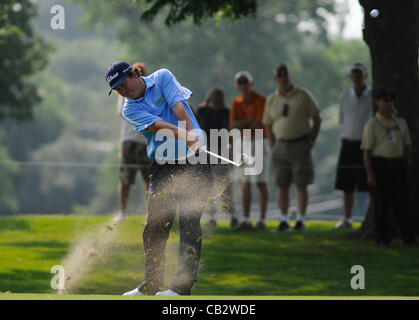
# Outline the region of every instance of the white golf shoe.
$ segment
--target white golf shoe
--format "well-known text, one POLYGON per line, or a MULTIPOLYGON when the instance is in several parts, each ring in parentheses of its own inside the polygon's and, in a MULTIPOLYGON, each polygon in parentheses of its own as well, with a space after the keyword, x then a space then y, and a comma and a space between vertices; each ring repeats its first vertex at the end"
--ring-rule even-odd
POLYGON ((132 290, 124 293, 123 296, 143 296, 144 294, 139 291, 138 288, 136 288, 132 290))
POLYGON ((156 296, 179 296, 179 294, 174 291, 170 289, 167 290, 159 292, 157 292, 156 296))

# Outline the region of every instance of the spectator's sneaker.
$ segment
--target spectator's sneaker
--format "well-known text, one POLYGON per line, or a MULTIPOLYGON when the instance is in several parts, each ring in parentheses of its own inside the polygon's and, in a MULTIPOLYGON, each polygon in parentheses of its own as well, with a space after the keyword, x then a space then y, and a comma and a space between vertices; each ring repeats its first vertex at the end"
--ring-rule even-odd
POLYGON ((289 222, 283 221, 282 220, 276 231, 279 232, 285 232, 290 231, 290 227, 288 223, 289 222))
POLYGON ((239 222, 237 218, 236 217, 232 217, 234 218, 231 218, 230 225, 232 228, 237 227, 239 222))
POLYGON ((335 229, 339 229, 352 228, 352 223, 346 220, 343 220, 339 222, 332 228, 335 229))
POLYGON ((253 225, 252 227, 251 223, 247 223, 244 221, 242 221, 235 229, 235 231, 249 231, 254 230, 253 225))
POLYGON ((265 222, 263 221, 259 221, 256 226, 256 230, 257 230, 261 231, 266 230, 267 227, 265 222))
POLYGON ((139 291, 138 288, 135 288, 135 289, 124 293, 123 296, 144 296, 144 294, 139 291))
POLYGON ((120 211, 115 215, 115 216, 112 221, 114 222, 112 223, 118 223, 124 221, 126 219, 124 214, 120 211))
POLYGON ((295 231, 305 231, 305 226, 303 221, 299 220, 300 221, 297 221, 293 229, 295 231))
POLYGON ((158 292, 157 291, 156 296, 179 296, 179 294, 174 291, 170 289, 160 292, 158 292))

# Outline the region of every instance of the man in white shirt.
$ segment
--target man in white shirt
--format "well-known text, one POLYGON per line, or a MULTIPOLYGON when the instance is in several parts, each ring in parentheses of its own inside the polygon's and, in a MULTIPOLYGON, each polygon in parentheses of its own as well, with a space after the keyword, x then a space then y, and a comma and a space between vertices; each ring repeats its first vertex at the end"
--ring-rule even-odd
POLYGON ((355 200, 354 191, 366 192, 369 191, 365 169, 363 164, 362 151, 360 148, 364 126, 372 116, 372 112, 373 102, 371 89, 366 84, 366 79, 368 74, 365 65, 359 62, 354 62, 351 67, 349 76, 353 84, 353 88, 347 90, 341 95, 340 100, 339 121, 341 125, 341 139, 342 143, 338 163, 335 186, 335 189, 343 191, 344 195, 344 219, 337 224, 334 228, 352 228, 352 213, 355 200))

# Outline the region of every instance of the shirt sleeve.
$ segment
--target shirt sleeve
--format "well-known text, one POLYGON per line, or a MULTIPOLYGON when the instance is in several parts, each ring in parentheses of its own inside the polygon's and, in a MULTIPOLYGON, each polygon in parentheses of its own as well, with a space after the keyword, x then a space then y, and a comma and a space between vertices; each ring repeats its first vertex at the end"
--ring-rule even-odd
POLYGON ((362 140, 360 148, 364 150, 372 150, 374 146, 374 137, 372 127, 372 123, 370 120, 365 126, 363 132, 362 140))
POLYGON ((142 110, 136 106, 126 106, 122 111, 122 116, 124 120, 128 122, 135 131, 141 132, 145 130, 156 122, 163 119, 146 111, 142 110))
POLYGON ((165 97, 168 104, 170 108, 173 108, 178 102, 182 101, 187 100, 191 97, 193 93, 188 89, 184 87, 178 82, 176 78, 169 70, 165 69, 160 69, 162 79, 161 80, 161 85, 164 97, 165 97))

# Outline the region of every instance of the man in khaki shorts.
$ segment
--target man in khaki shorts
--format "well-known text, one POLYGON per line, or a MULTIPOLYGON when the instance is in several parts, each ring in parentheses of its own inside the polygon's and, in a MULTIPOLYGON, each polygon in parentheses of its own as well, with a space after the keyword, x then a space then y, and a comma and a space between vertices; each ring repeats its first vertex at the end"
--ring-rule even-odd
POLYGON ((278 89, 267 98, 263 119, 263 123, 266 125, 272 154, 271 163, 274 174, 275 183, 278 187, 278 206, 281 212, 281 222, 277 230, 280 232, 289 230, 288 212, 290 199, 290 184, 295 183, 297 190, 298 213, 294 230, 299 231, 305 231, 304 220, 309 199, 307 186, 314 182, 314 172, 311 151, 319 132, 321 121, 318 104, 310 92, 303 88, 292 84, 287 64, 280 64, 275 70, 275 80, 278 84, 278 89))

